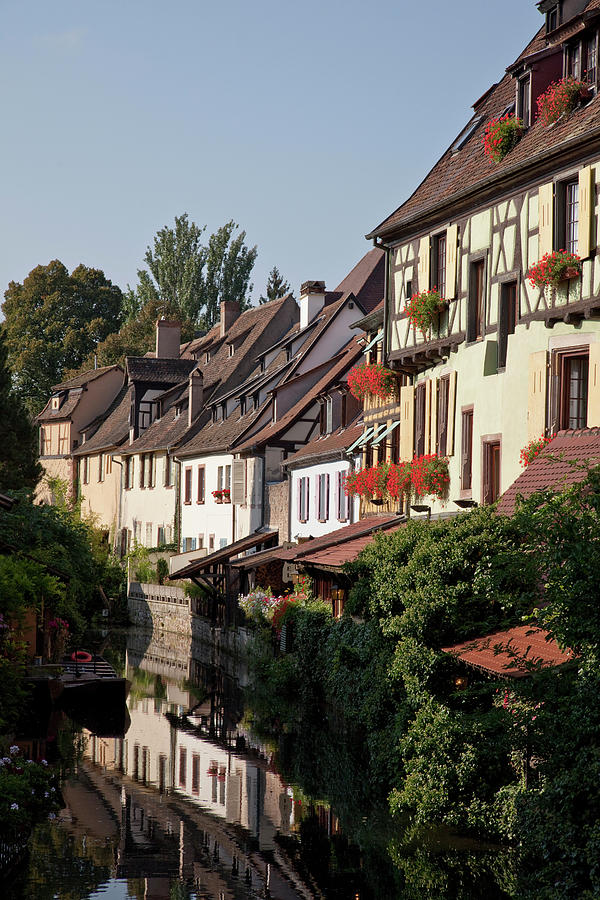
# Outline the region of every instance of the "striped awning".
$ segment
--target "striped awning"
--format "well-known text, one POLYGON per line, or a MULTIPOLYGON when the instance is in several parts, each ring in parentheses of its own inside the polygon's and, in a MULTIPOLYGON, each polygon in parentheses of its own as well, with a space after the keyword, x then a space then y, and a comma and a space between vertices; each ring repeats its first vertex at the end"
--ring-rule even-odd
POLYGON ((385 428, 383 432, 379 433, 377 437, 372 442, 373 446, 377 445, 400 424, 399 420, 393 422, 385 428))

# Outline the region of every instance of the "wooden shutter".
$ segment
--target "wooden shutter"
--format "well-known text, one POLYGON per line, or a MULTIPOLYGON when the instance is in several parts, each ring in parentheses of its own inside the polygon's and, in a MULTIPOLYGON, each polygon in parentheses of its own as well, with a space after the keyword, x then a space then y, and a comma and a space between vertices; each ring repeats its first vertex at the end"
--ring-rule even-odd
POLYGON ((468 490, 472 488, 472 469, 473 447, 473 410, 467 410, 462 413, 461 461, 461 486, 462 490, 468 490))
POLYGON ((410 461, 413 457, 414 406, 414 387, 409 385, 400 388, 400 459, 410 461))
POLYGON ((457 375, 456 371, 451 371, 450 376, 448 395, 447 424, 447 442, 446 455, 451 457, 454 453, 455 416, 456 398, 456 387, 457 375))
POLYGON ((448 227, 446 235, 446 282, 445 299, 452 300, 456 295, 456 283, 457 281, 456 274, 458 239, 458 225, 455 224, 448 227))
POLYGON ((325 477, 326 479, 325 490, 326 490, 325 513, 325 518, 327 522, 329 520, 330 508, 330 476, 328 473, 325 477))
POLYGON ((538 259, 540 259, 547 253, 551 253, 553 248, 553 213, 554 191, 554 185, 552 182, 540 186, 538 190, 538 210, 539 218, 538 241, 538 259))
POLYGON ((591 343, 589 347, 589 361, 588 394, 587 423, 587 427, 596 427, 600 426, 600 343, 591 343))
POLYGON ((430 444, 430 453, 437 453, 437 415, 438 393, 438 379, 431 379, 430 418, 429 422, 430 444))
POLYGON ((530 354, 529 361, 528 406, 527 418, 528 422, 528 439, 531 440, 539 437, 544 434, 546 426, 547 367, 547 350, 542 350, 530 354))
POLYGON ((231 503, 242 506, 245 502, 246 482, 246 459, 233 460, 232 469, 232 488, 231 503))
POLYGON ((418 280, 418 291, 428 290, 430 286, 430 239, 428 235, 420 240, 419 249, 418 280))
POLYGON ((431 454, 431 394, 432 382, 430 379, 425 382, 425 406, 424 429, 424 454, 431 454))
POLYGON ((579 214, 578 237, 578 255, 583 259, 590 256, 592 244, 591 243, 593 212, 593 186, 592 170, 590 166, 586 166, 579 171, 579 214))

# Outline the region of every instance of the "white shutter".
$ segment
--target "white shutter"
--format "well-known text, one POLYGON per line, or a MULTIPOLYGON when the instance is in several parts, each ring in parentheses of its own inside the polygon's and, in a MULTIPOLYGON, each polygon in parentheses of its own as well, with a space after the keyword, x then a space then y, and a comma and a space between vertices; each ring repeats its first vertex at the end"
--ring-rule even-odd
POLYGON ((446 455, 451 457, 454 453, 455 418, 456 396, 456 392, 457 372, 453 370, 450 374, 447 419, 447 442, 446 455))
POLYGON ((418 288, 419 292, 429 290, 430 270, 430 239, 428 235, 420 240, 419 249, 418 278, 418 288))
POLYGON ((446 238, 446 284, 445 299, 450 300, 456 296, 456 273, 457 259, 458 237, 458 225, 455 224, 448 227, 446 238))
POLYGON ((540 186, 538 190, 538 213, 539 217, 538 240, 538 259, 540 259, 547 253, 551 253, 553 248, 553 214, 554 192, 554 185, 552 182, 540 186))
POLYGON ((600 426, 600 343, 591 343, 589 347, 589 365, 588 390, 587 427, 596 427, 600 426))
POLYGON ((242 505, 245 503, 246 484, 246 459, 234 460, 232 472, 233 478, 231 500, 233 504, 242 505))
POLYGON ((582 260, 589 257, 591 252, 591 241, 593 214, 593 185, 592 170, 590 166, 586 166, 580 170, 578 179, 579 183, 579 213, 578 236, 578 254, 582 260))
POLYGON ((528 422, 528 436, 530 440, 538 438, 545 433, 546 419, 547 373, 547 351, 543 350, 529 354, 529 363, 528 408, 527 418, 528 422))

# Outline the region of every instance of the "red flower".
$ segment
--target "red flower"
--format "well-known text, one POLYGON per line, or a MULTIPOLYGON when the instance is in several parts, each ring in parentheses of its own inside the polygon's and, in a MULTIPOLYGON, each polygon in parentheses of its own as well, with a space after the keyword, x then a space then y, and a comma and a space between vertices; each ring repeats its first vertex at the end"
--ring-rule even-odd
POLYGON ((396 385, 396 378, 393 372, 378 364, 363 364, 352 369, 348 376, 348 384, 351 394, 359 399, 364 397, 368 394, 374 395, 384 399, 392 394, 396 385))

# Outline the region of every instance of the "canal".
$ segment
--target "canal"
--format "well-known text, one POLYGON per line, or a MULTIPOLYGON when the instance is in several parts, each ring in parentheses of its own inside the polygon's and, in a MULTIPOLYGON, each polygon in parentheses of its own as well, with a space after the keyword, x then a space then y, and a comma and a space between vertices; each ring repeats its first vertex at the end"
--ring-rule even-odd
POLYGON ((385 792, 368 766, 361 736, 352 733, 334 716, 308 707, 298 731, 259 733, 242 633, 233 653, 223 645, 217 629, 210 644, 166 632, 155 633, 137 628, 115 636, 103 653, 131 683, 126 709, 72 708, 68 713, 40 709, 29 718, 18 743, 33 756, 46 757, 61 774, 62 808, 56 820, 41 823, 33 833, 27 858, 2 889, 2 900, 82 900, 88 898, 113 900, 243 900, 247 898, 365 900, 384 898, 504 898, 511 897, 515 862, 509 850, 481 845, 441 833, 407 837, 405 825, 389 818, 385 792))

